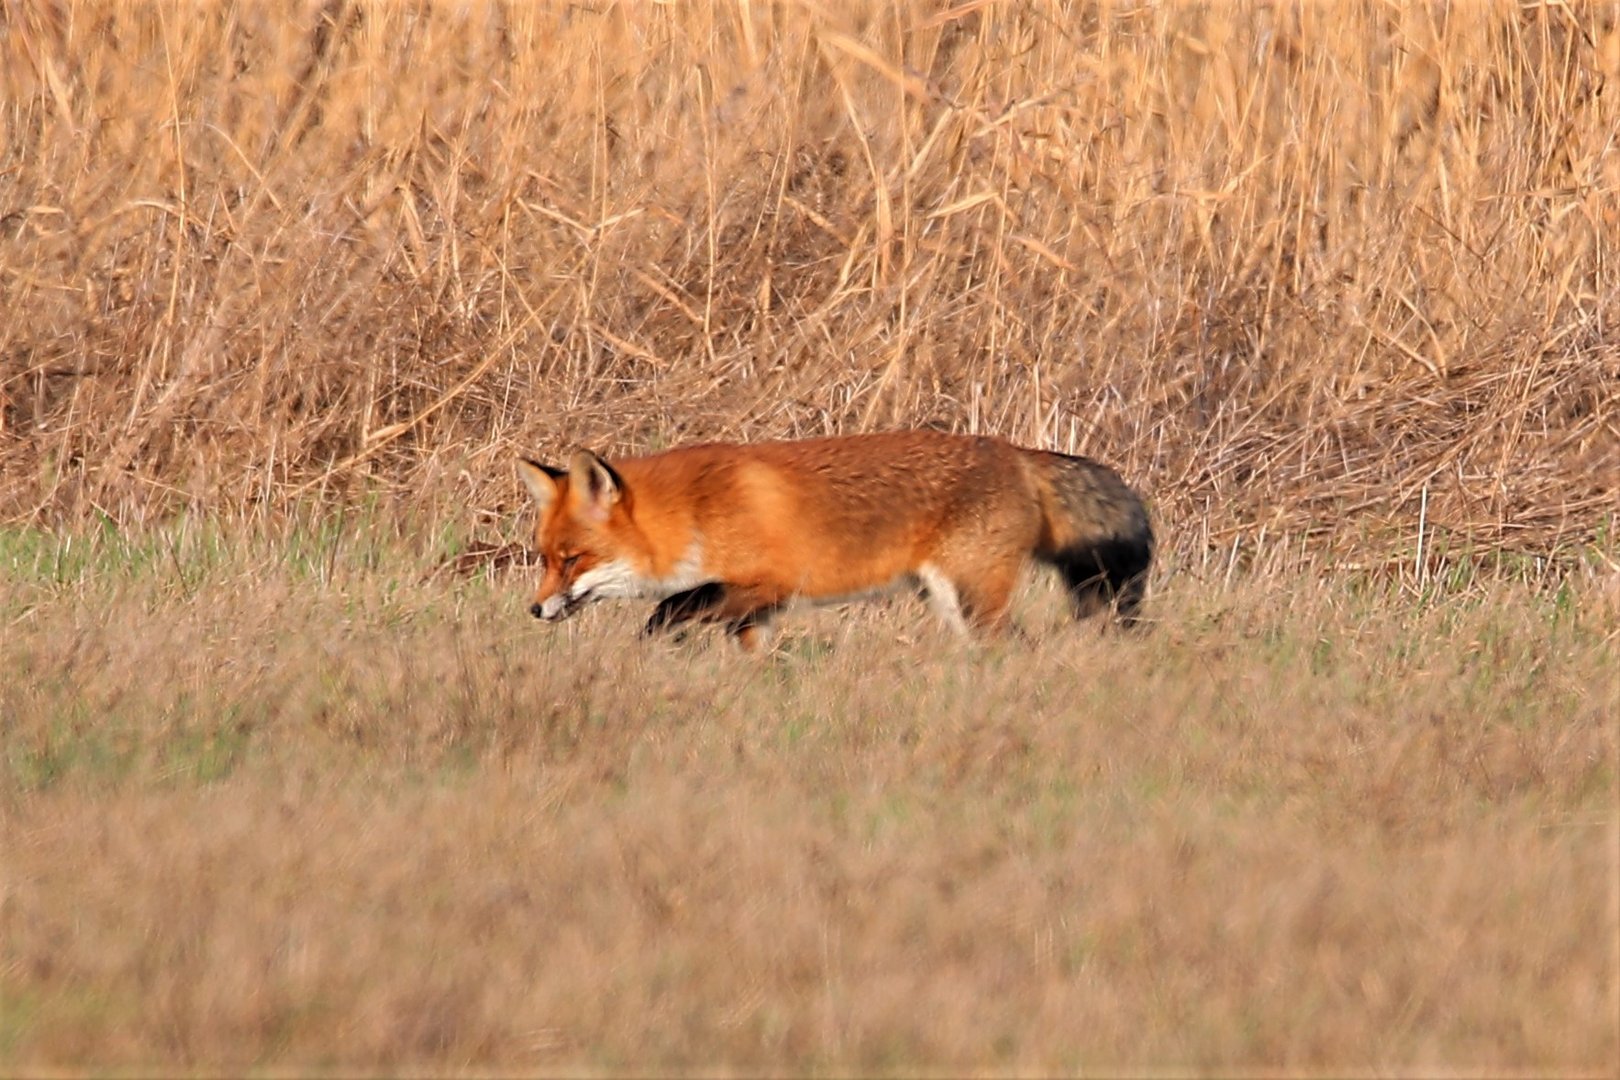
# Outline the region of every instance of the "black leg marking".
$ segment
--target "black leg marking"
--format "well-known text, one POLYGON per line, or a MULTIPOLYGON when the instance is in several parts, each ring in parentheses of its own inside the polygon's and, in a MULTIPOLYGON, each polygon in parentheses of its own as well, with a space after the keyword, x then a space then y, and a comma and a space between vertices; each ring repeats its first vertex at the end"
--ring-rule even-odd
POLYGON ((668 597, 660 602, 643 629, 643 635, 648 636, 671 628, 678 627, 689 621, 714 615, 714 609, 725 603, 726 588, 721 582, 708 582, 668 597))

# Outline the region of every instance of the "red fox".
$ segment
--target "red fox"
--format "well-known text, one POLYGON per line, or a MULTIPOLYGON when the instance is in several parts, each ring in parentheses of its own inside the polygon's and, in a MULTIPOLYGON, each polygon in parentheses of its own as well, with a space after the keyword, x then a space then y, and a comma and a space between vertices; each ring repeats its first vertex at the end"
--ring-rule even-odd
POLYGON ((611 463, 586 450, 574 452, 566 470, 522 458, 517 469, 539 509, 534 542, 542 560, 540 587, 529 611, 540 620, 562 620, 591 601, 611 597, 646 597, 660 600, 643 630, 647 635, 693 622, 721 622, 746 650, 757 647, 775 614, 795 598, 827 603, 880 593, 895 587, 921 587, 941 618, 958 631, 1006 629, 1010 598, 1026 560, 1052 565, 1061 574, 1079 619, 1111 605, 1124 625, 1135 624, 1155 541, 1142 500, 1115 471, 1090 459, 1019 447, 1000 438, 912 431, 780 442, 697 445, 611 463))

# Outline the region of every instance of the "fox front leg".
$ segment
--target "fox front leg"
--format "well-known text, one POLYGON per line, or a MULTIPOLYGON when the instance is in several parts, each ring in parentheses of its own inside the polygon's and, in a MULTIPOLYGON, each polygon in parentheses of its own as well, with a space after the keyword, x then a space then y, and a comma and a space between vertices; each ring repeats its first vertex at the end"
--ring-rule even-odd
POLYGON ((661 632, 677 629, 695 619, 709 621, 716 617, 717 611, 724 603, 726 597, 725 586, 719 582, 707 582, 696 587, 673 594, 659 603, 643 628, 643 636, 651 636, 661 632))
POLYGON ((671 630, 680 630, 688 622, 723 623, 729 635, 747 652, 755 652, 768 639, 771 620, 783 603, 782 597, 770 590, 744 586, 729 586, 721 582, 710 582, 672 595, 660 602, 643 629, 643 637, 671 630))

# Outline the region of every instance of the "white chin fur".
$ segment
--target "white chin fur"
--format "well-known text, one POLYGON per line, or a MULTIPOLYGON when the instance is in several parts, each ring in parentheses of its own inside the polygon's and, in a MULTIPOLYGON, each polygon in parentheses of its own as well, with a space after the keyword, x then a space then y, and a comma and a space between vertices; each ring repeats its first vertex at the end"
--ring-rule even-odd
POLYGON ((625 598, 643 596, 647 591, 648 582, 627 561, 615 560, 595 567, 576 578, 569 587, 569 596, 575 603, 587 598, 625 598))
POLYGON ((692 588, 709 580, 702 572, 701 545, 695 541, 666 578, 650 577, 638 572, 630 562, 621 559, 600 564, 575 579, 567 591, 574 602, 607 598, 661 598, 692 588))

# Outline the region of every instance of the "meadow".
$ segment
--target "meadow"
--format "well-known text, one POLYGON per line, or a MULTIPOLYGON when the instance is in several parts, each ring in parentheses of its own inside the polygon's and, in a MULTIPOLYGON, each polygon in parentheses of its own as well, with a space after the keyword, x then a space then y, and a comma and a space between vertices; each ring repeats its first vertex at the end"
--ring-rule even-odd
POLYGON ((406 544, 373 523, 348 531, 295 530, 269 541, 174 530, 133 546, 121 539, 7 541, 4 806, 4 1055, 10 1066, 252 1068, 898 1071, 1183 1069, 1599 1071, 1615 1058, 1617 593, 1504 584, 1411 596, 1302 572, 1231 580, 1184 570, 1150 635, 1070 629, 1055 589, 1034 584, 1019 606, 1035 643, 963 644, 914 603, 789 618, 777 653, 760 662, 714 637, 652 648, 634 642, 642 611, 599 609, 550 631, 523 616, 521 574, 425 584, 406 544))
POLYGON ((0 919, 0 1071, 1148 1072, 1611 1073, 1620 1061, 1620 351, 1614 344, 1620 226, 1620 10, 1613 4, 1128 5, 1103 2, 552 4, 151 4, 50 0, 0 7, 0 919), (641 605, 601 606, 558 628, 535 624, 517 456, 918 426, 992 432, 1109 461, 1146 495, 1162 543, 1141 635, 1068 624, 1049 582, 1034 579, 1017 604, 1029 640, 959 642, 910 600, 789 616, 773 653, 750 659, 714 636, 640 643, 641 605))

